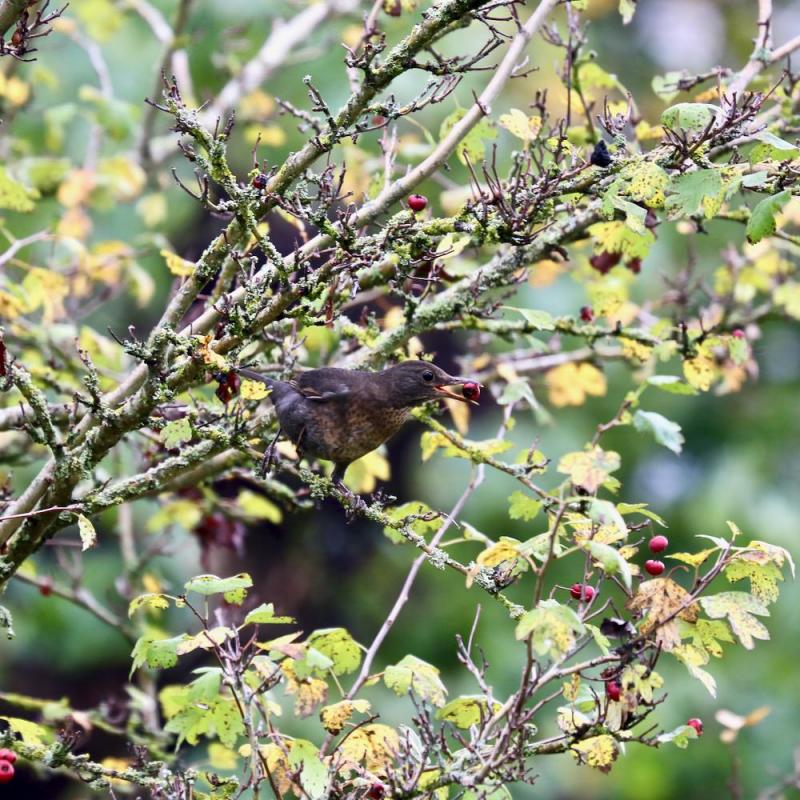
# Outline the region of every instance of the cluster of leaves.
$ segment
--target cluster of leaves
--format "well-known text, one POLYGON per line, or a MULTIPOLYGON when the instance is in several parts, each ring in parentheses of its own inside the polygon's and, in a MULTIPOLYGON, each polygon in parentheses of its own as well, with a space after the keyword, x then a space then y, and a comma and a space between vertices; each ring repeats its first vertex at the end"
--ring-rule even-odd
MULTIPOLYGON (((666 524, 643 503, 618 500, 623 455, 603 446, 606 431, 627 426, 679 454, 685 441, 680 426, 642 403, 655 394, 733 393, 758 373, 752 349, 764 318, 800 319, 800 273, 795 262, 798 172, 796 77, 788 70, 768 92, 728 91, 741 77, 667 75, 653 86, 668 102, 716 77, 718 86, 665 108, 657 125, 641 119, 626 87, 587 52, 581 2, 543 1, 525 22, 516 1, 441 0, 422 10, 412 0, 374 6, 363 24, 344 31, 351 95, 337 112, 308 76, 309 108, 298 108, 250 86, 250 72, 265 77, 263 57, 235 72, 210 108, 222 118, 232 95, 243 114, 243 143, 280 149, 287 141, 277 113, 292 115, 306 139, 282 161, 236 173, 237 128, 197 108, 186 79, 171 79, 144 112, 114 97, 99 47, 125 24, 126 13, 106 0, 89 0, 50 24, 98 64, 98 84, 43 112, 45 156, 19 135, 12 140, 19 157, 0 170, 0 206, 12 215, 0 227, 9 246, 0 257, 0 366, 4 460, 39 470, 24 487, 3 467, 0 521, 0 587, 19 579, 59 593, 120 631, 134 645, 127 725, 118 729, 103 714, 11 695, 3 699, 38 715, 38 722, 6 715, 0 742, 49 767, 64 766, 99 789, 130 781, 163 798, 234 798, 249 790, 301 797, 508 798, 508 783, 534 780, 531 763, 544 754, 570 753, 579 762, 606 772, 627 743, 685 746, 698 732, 688 724, 666 733, 648 720, 663 698, 658 659, 673 656, 713 694, 716 682, 707 667, 728 646, 769 638, 763 623, 791 558, 784 549, 759 540, 707 537, 710 547, 668 556, 678 563, 667 575, 648 579, 641 570, 639 531, 666 524), (451 698, 438 669, 412 654, 377 671, 373 665, 394 613, 366 649, 341 628, 263 637, 263 626, 295 624, 271 605, 250 603, 251 576, 197 576, 171 595, 147 565, 160 550, 123 531, 121 508, 158 496, 149 533, 175 530, 199 539, 206 562, 218 547, 242 553, 248 522, 273 522, 326 496, 383 527, 390 540, 420 550, 400 597, 406 596, 422 562, 460 572, 467 589, 504 605, 520 677, 518 691, 496 698, 473 636, 457 643, 459 659, 476 683, 475 693, 451 698), (421 459, 458 458, 474 467, 465 500, 490 468, 514 481, 507 517, 531 527, 526 540, 480 531, 462 519, 462 537, 443 541, 454 519, 418 500, 398 505, 381 493, 357 504, 285 441, 277 446, 278 470, 264 475, 259 445, 278 431, 262 384, 239 380, 236 367, 260 358, 287 375, 299 366, 378 367, 391 360, 424 355, 428 333, 469 331, 460 366, 491 390, 505 414, 498 437, 468 440, 469 410, 450 402, 452 428, 422 409, 421 459), (104 607, 82 585, 82 566, 64 565, 70 584, 54 587, 37 577, 32 558, 47 539, 75 524, 87 552, 102 542, 90 518, 117 509, 126 577, 118 587, 133 622, 104 607), (620 408, 579 451, 543 452, 527 441, 512 460, 514 415, 529 407, 540 424, 610 391, 605 366, 623 361, 634 386, 620 389, 620 408), (739 225, 743 240, 699 279, 691 265, 670 277, 661 296, 642 298, 642 275, 663 230, 695 235, 717 221, 739 225), (519 51, 550 13, 556 20, 542 31, 549 45, 563 52, 563 107, 539 94, 531 108, 488 117, 496 85, 515 73, 519 51), (163 163, 179 151, 196 171, 198 191, 177 183, 226 226, 194 261, 182 256, 162 231, 170 217, 163 163), (103 334, 84 321, 93 310, 122 294, 147 309, 156 295, 148 257, 176 286, 152 331, 103 334), (132 761, 98 763, 75 753, 67 726, 101 725, 137 746, 132 761), (504 53, 484 94, 441 119, 437 140, 415 117, 447 100, 466 73, 482 71, 491 53, 504 53), (441 193, 437 213, 391 206, 447 163, 462 180, 441 193), (553 312, 530 306, 528 289, 570 280, 579 284, 586 304, 553 312), (387 725, 362 690, 377 683, 412 703, 409 724, 387 725), (134 206, 139 234, 106 239, 99 217, 120 203, 134 206), (438 41, 471 24, 487 32, 481 47, 465 56, 443 56, 438 41), (207 659, 191 681, 156 687, 148 677, 183 665, 207 659), (430 77, 411 101, 400 103, 390 89, 395 79, 418 71, 430 77), (568 563, 580 580, 577 596, 551 578, 556 562, 568 563), (67 146, 71 126, 88 121, 90 136, 80 159, 67 146), (318 718, 299 739, 283 717, 318 718), (297 243, 284 255, 275 232, 289 224, 297 243), (559 734, 539 736, 540 718, 551 712, 559 734), (168 117, 173 134, 155 137, 159 115, 168 117), (133 459, 121 458, 133 433, 140 434, 133 459), (23 221, 42 217, 48 222, 33 234, 23 221), (172 608, 199 623, 193 634, 172 608), (718 577, 738 586, 721 592, 718 577), (195 766, 180 766, 188 749, 195 766)), ((350 467, 347 485, 368 494, 391 475, 386 455, 376 451, 350 467)), ((327 16, 352 14, 358 2, 310 3, 280 36, 298 38, 327 16)), ((0 87, 7 123, 26 112, 34 84, 9 73, 0 87)), ((163 59, 178 72, 188 4, 182 4, 163 59)), ((749 63, 752 78, 770 65, 768 54, 749 63)), ((624 0, 618 6, 627 24, 636 4, 624 0)), ((41 85, 58 78, 37 64, 41 85)))

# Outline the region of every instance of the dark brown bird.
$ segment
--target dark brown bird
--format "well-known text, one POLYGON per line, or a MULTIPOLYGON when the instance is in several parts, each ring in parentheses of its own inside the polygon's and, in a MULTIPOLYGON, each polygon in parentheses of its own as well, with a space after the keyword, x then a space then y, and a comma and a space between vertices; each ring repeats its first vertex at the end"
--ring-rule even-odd
POLYGON ((453 377, 434 365, 423 361, 409 360, 379 372, 333 368, 314 369, 303 373, 295 380, 282 381, 245 369, 239 369, 240 375, 265 383, 271 390, 269 397, 275 408, 281 430, 304 455, 334 461, 333 479, 340 482, 348 465, 379 446, 393 436, 408 419, 412 408, 428 401, 447 397, 476 404, 473 400, 453 391, 448 387, 473 383, 461 377, 453 377))

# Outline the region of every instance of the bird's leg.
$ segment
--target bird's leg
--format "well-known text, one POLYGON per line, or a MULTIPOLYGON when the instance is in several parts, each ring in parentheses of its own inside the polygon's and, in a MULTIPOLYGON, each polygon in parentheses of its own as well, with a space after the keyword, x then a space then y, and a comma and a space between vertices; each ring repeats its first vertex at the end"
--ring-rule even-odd
POLYGON ((346 508, 346 519, 348 523, 352 522, 358 512, 367 508, 367 504, 362 497, 347 487, 344 482, 344 475, 349 464, 336 463, 333 471, 331 475, 331 479, 335 486, 350 503, 346 508))
POLYGON ((277 451, 276 446, 279 438, 282 432, 281 428, 279 427, 276 434, 266 449, 262 461, 259 472, 261 478, 265 478, 272 465, 276 460, 275 456, 277 451))

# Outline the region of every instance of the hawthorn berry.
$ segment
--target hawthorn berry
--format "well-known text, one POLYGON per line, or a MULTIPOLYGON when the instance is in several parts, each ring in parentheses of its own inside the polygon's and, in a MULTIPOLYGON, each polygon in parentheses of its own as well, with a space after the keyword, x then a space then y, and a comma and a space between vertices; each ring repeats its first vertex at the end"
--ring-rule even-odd
POLYGON ((657 576, 663 573, 665 569, 665 565, 662 561, 658 560, 648 560, 645 564, 645 569, 649 574, 653 576, 657 576))
POLYGON ((613 680, 611 681, 607 681, 605 685, 605 689, 606 695, 609 700, 615 701, 619 701, 621 696, 621 687, 619 683, 613 680))
POLYGON ((594 320, 594 312, 590 306, 583 306, 580 310, 580 317, 583 322, 590 323, 594 320))
POLYGON ((473 382, 465 382, 462 387, 462 393, 465 398, 469 400, 476 401, 480 398, 480 384, 473 382))
POLYGON ((667 537, 663 535, 656 535, 649 540, 649 548, 651 552, 656 553, 662 552, 668 547, 669 541, 667 537))
POLYGON ((701 736, 703 733, 703 723, 701 719, 697 718, 690 718, 686 724, 691 727, 694 728, 698 736, 701 736))
POLYGON ((11 762, 3 760, 0 760, 0 784, 4 784, 10 782, 14 778, 15 770, 11 762))
POLYGON ((641 262, 641 258, 635 257, 626 262, 625 266, 628 270, 634 274, 640 274, 642 265, 641 262))
POLYGON ((386 794, 386 787, 381 783, 375 782, 368 789, 366 796, 370 800, 383 800, 386 794))
POLYGON ((17 754, 13 751, 7 748, 0 748, 0 761, 5 761, 9 763, 14 764, 17 759, 17 754))
POLYGON ((251 185, 256 189, 260 191, 265 189, 268 183, 267 175, 259 172, 252 178, 251 185))
MULTIPOLYGON (((51 595, 53 586, 52 578, 45 576, 40 581, 38 587, 39 592, 42 596, 47 597, 51 595)), ((5 758, 1 754, 4 752, 12 752, 5 750, 0 750, 0 759, 5 758)))
POLYGON ((613 253, 606 251, 591 256, 589 261, 592 268, 604 275, 608 273, 612 268, 620 262, 621 258, 621 253, 613 253))
POLYGON ((409 195, 407 202, 410 209, 416 213, 424 210, 428 204, 428 200, 425 196, 418 194, 409 195))
POLYGON ((589 585, 580 583, 576 583, 571 586, 570 591, 572 598, 582 600, 585 602, 591 601, 595 595, 595 589, 589 585))
POLYGON ((744 339, 745 337, 745 333, 742 329, 738 328, 734 330, 733 330, 732 334, 735 338, 740 339, 744 339))

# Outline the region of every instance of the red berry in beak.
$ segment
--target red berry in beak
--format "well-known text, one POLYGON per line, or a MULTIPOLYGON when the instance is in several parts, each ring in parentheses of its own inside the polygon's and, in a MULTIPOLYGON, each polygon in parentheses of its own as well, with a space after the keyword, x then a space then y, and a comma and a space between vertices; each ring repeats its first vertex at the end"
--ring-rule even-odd
POLYGON ((0 784, 4 784, 10 782, 13 778, 15 774, 15 770, 12 764, 8 761, 4 761, 0 760, 0 784))
POLYGON ((7 748, 0 748, 0 761, 5 761, 11 764, 15 763, 17 759, 17 754, 13 751, 7 748))
POLYGON ((698 736, 701 736, 703 733, 703 729, 704 729, 702 720, 698 718, 690 718, 686 724, 691 727, 694 728, 698 736))
POLYGON ((648 560, 645 564, 645 569, 649 574, 653 576, 657 576, 663 573, 665 569, 665 566, 663 562, 659 560, 648 560))
POLYGON ((649 549, 654 553, 658 553, 664 551, 668 547, 669 541, 667 537, 662 535, 652 537, 649 543, 649 549))
POLYGON ((410 209, 416 213, 424 210, 428 206, 428 201, 425 196, 418 194, 409 195, 407 202, 410 209))
POLYGON ((463 384, 462 391, 464 397, 469 400, 476 401, 480 398, 480 384, 473 382, 468 382, 463 384))

